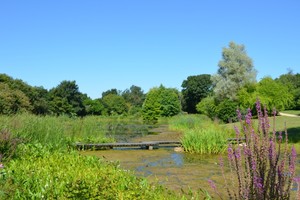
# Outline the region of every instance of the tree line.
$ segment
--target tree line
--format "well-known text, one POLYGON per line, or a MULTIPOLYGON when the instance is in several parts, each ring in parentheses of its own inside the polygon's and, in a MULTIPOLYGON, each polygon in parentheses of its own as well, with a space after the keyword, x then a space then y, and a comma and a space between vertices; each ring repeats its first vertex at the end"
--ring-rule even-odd
POLYGON ((291 70, 277 78, 265 77, 257 83, 256 76, 257 73, 253 65, 252 59, 248 56, 244 45, 240 45, 230 41, 228 47, 223 47, 222 54, 217 73, 213 75, 207 74, 203 74, 190 76, 182 82, 182 90, 180 91, 174 88, 167 88, 162 85, 152 88, 146 93, 138 86, 133 85, 128 89, 122 91, 114 88, 102 93, 102 98, 92 99, 86 94, 80 92, 76 81, 70 81, 64 80, 57 86, 49 90, 42 87, 31 86, 19 79, 14 79, 8 75, 4 74, 0 74, 0 114, 15 114, 25 112, 32 113, 38 115, 67 115, 71 116, 102 115, 106 116, 117 115, 132 115, 141 116, 146 120, 157 120, 161 115, 166 117, 176 115, 182 112, 193 113, 200 113, 205 114, 212 118, 216 118, 226 121, 235 121, 236 109, 239 108, 244 111, 248 108, 254 110, 255 102, 258 97, 270 112, 274 107, 278 110, 293 109, 300 109, 300 73, 294 74, 291 70))

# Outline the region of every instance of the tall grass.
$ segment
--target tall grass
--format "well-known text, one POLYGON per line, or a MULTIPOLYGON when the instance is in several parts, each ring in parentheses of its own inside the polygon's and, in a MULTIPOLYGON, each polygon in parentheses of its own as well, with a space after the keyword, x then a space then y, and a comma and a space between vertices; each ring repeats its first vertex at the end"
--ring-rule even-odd
POLYGON ((180 131, 183 133, 181 140, 183 148, 186 152, 204 154, 216 154, 223 153, 226 149, 227 143, 227 139, 230 138, 233 133, 234 132, 226 128, 222 127, 217 123, 212 121, 207 117, 203 115, 181 115, 173 118, 169 121, 169 125, 170 129, 180 131))
POLYGON ((56 116, 38 116, 27 114, 21 114, 23 115, 5 116, 0 116, 0 130, 6 130, 12 133, 14 137, 23 138, 25 142, 36 143, 40 143, 43 145, 50 146, 55 149, 64 148, 75 142, 84 141, 94 141, 103 142, 111 140, 105 136, 105 131, 106 121, 104 121, 95 117, 77 118, 71 118, 64 116, 54 117, 56 116))

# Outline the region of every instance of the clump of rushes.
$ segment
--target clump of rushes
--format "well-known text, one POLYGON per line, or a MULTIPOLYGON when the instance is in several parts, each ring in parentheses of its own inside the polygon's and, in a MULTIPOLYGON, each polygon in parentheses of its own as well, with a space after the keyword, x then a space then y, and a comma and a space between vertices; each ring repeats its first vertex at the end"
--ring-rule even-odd
POLYGON ((188 130, 184 133, 182 140, 181 138, 182 145, 183 147, 186 152, 202 154, 218 154, 222 153, 226 151, 227 141, 227 134, 221 128, 216 125, 213 124, 205 128, 201 128, 188 130))
MULTIPOLYGON (((256 104, 258 123, 258 128, 254 128, 250 108, 243 121, 240 113, 238 110, 238 118, 241 123, 241 129, 235 127, 236 135, 239 144, 234 146, 230 144, 228 148, 228 156, 229 166, 231 170, 230 178, 225 177, 223 160, 220 158, 220 164, 225 183, 225 186, 230 199, 247 199, 251 200, 262 199, 291 199, 291 188, 295 174, 296 152, 294 146, 292 148, 290 152, 288 149, 287 131, 285 131, 285 139, 283 139, 282 132, 276 132, 275 127, 275 121, 276 111, 273 112, 273 116, 274 122, 272 131, 270 131, 270 125, 267 111, 265 108, 262 111, 259 99, 256 104), (242 143, 242 137, 246 140, 242 143)), ((221 195, 219 197, 223 199, 221 195)))

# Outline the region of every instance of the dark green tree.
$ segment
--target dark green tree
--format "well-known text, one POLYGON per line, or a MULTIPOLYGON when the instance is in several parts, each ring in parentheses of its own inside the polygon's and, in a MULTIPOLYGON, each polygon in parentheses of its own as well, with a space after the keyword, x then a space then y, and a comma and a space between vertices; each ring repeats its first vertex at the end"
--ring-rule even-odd
POLYGON ((79 89, 75 81, 62 81, 58 86, 54 88, 49 91, 50 95, 51 104, 51 108, 52 112, 59 115, 62 114, 75 115, 80 116, 84 116, 85 114, 85 108, 83 104, 84 96, 79 90, 79 89))
POLYGON ((108 95, 110 94, 119 95, 120 92, 116 89, 114 88, 109 90, 108 90, 102 93, 102 98, 103 98, 108 95))
POLYGON ((145 95, 143 91, 140 87, 133 85, 129 88, 131 89, 126 89, 126 90, 122 92, 122 95, 126 101, 126 102, 130 103, 130 105, 137 107, 141 107, 145 99, 145 95))
POLYGON ((190 76, 187 78, 188 79, 183 81, 182 85, 183 111, 185 111, 189 113, 197 113, 196 106, 202 99, 206 97, 210 94, 212 90, 212 86, 211 75, 207 74, 202 74, 200 75, 194 76, 190 76))

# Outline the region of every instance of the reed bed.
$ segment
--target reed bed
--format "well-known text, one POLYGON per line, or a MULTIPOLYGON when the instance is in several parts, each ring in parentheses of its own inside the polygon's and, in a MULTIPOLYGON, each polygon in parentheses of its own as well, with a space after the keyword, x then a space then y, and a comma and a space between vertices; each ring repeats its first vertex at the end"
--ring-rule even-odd
POLYGON ((227 144, 227 139, 231 137, 234 133, 234 131, 226 128, 211 120, 207 116, 201 115, 181 115, 170 119, 169 124, 170 129, 183 132, 183 137, 181 138, 182 146, 186 152, 202 154, 218 154, 222 153, 226 150, 227 144))

